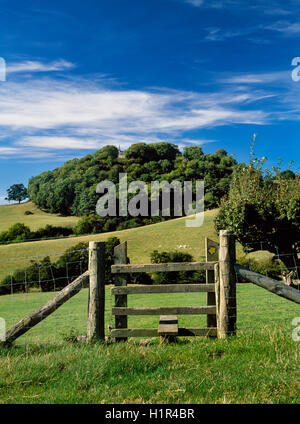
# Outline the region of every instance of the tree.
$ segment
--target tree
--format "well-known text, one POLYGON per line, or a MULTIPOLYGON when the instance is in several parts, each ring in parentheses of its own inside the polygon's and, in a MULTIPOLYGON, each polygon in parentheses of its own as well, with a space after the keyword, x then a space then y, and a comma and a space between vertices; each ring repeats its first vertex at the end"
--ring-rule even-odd
POLYGON ((8 189, 7 190, 8 195, 6 199, 5 197, 5 200, 12 201, 18 201, 19 203, 27 198, 27 191, 26 187, 22 184, 14 184, 8 189))
POLYGON ((216 230, 231 229, 236 235, 238 240, 244 247, 247 252, 259 250, 262 242, 263 248, 278 256, 289 269, 300 265, 298 255, 300 248, 300 175, 295 175, 295 178, 286 178, 286 174, 275 168, 272 172, 262 172, 262 161, 251 161, 250 165, 240 164, 234 170, 228 196, 222 200, 220 210, 215 222, 216 230))

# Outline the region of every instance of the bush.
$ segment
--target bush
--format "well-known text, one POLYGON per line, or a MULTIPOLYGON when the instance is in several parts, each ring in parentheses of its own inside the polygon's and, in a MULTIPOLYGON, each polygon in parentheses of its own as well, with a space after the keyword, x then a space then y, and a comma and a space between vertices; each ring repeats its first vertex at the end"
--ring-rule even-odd
POLYGON ((99 216, 92 214, 93 215, 86 216, 80 219, 77 224, 73 229, 73 232, 78 235, 83 234, 94 234, 101 233, 103 230, 103 221, 99 216))
POLYGON ((7 234, 7 239, 8 241, 21 240, 25 240, 29 238, 30 238, 31 234, 30 228, 26 226, 22 223, 15 223, 8 229, 7 234))
POLYGON ((8 275, 1 281, 0 286, 0 295, 6 295, 11 293, 11 284, 13 284, 15 283, 11 276, 8 275))
MULTIPOLYGON (((282 280, 282 275, 281 277, 282 272, 286 267, 277 259, 257 260, 250 258, 243 257, 237 260, 238 264, 247 268, 253 271, 277 280, 282 280)), ((246 282, 248 281, 239 276, 238 282, 246 282)))
MULTIPOLYGON (((166 284, 189 283, 205 283, 205 271, 180 271, 178 272, 168 272, 154 273, 152 277, 155 284, 166 284)), ((155 249, 151 254, 151 263, 168 263, 193 262, 194 260, 193 256, 188 253, 176 251, 171 251, 167 252, 165 251, 160 253, 155 249)))
POLYGON ((33 215, 34 213, 28 210, 27 209, 24 213, 24 215, 33 215))
POLYGON ((73 230, 72 228, 57 226, 47 225, 43 228, 41 228, 31 234, 33 239, 38 239, 56 237, 65 237, 73 234, 73 230))

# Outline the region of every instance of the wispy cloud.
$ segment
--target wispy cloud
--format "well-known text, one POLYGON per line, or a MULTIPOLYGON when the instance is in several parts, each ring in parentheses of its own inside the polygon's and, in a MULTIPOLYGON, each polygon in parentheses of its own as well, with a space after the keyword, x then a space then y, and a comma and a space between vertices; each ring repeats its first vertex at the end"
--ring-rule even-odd
POLYGON ((186 0, 186 3, 188 3, 192 5, 197 7, 201 6, 204 2, 204 0, 186 0))
POLYGON ((15 142, 15 145, 19 146, 28 147, 35 147, 40 149, 61 150, 61 149, 65 150, 69 149, 76 150, 94 150, 99 148, 99 143, 95 140, 87 140, 73 137, 45 136, 29 136, 15 142))
POLYGON ((259 73, 253 74, 249 74, 243 73, 245 74, 232 75, 220 79, 219 82, 223 83, 232 84, 266 84, 274 82, 290 82, 291 78, 289 71, 279 71, 281 72, 259 73))
POLYGON ((45 72, 62 71, 74 68, 76 66, 72 63, 64 60, 60 60, 48 63, 44 63, 37 61, 26 61, 8 64, 7 62, 7 73, 23 73, 27 72, 31 73, 36 72, 45 72))
POLYGON ((298 35, 300 34, 300 22, 280 21, 275 22, 275 23, 265 26, 265 29, 276 31, 283 34, 287 36, 291 36, 298 35))
POLYGON ((9 156, 38 159, 56 157, 85 150, 95 150, 107 144, 121 145, 125 149, 132 143, 142 142, 155 142, 165 140, 181 143, 201 144, 215 141, 191 137, 189 132, 204 129, 235 124, 246 124, 261 125, 269 122, 270 116, 258 102, 274 94, 248 87, 246 82, 259 81, 256 75, 238 75, 229 77, 223 81, 232 85, 213 92, 207 93, 163 89, 155 90, 126 90, 114 85, 111 89, 100 81, 94 83, 81 79, 28 78, 15 82, 10 82, 0 85, 0 125, 2 136, 0 140, 0 157, 9 156), (238 84, 246 85, 243 89, 238 84))

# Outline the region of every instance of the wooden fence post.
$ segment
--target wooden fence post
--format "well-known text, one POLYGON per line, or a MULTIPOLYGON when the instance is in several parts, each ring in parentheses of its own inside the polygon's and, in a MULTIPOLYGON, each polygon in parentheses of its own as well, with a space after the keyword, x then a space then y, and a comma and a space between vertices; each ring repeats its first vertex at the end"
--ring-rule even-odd
MULTIPOLYGON (((127 264, 127 241, 114 248, 114 264, 127 264)), ((127 324, 128 322, 127 315, 115 315, 115 329, 127 329, 127 324)), ((127 295, 115 295, 115 307, 127 307, 127 295)), ((115 286, 127 286, 127 280, 126 275, 122 274, 116 274, 114 277, 115 286)), ((127 337, 116 337, 116 342, 123 341, 127 341, 127 337)))
MULTIPOLYGON (((218 261, 219 254, 219 247, 217 243, 205 237, 205 243, 206 261, 218 261)), ((206 270, 206 284, 215 284, 215 270, 206 270)), ((216 315, 207 315, 207 328, 213 327, 216 328, 217 324, 216 315)), ((215 293, 211 292, 207 292, 207 306, 212 306, 216 305, 216 298, 215 293)))
POLYGON ((89 341, 102 339, 105 340, 105 242, 89 242, 89 276, 90 280, 89 291, 89 304, 88 325, 87 336, 89 341))
POLYGON ((219 267, 219 280, 220 284, 219 291, 219 318, 218 337, 223 338, 229 335, 236 335, 236 276, 234 267, 236 262, 235 235, 230 230, 222 230, 220 233, 219 267))

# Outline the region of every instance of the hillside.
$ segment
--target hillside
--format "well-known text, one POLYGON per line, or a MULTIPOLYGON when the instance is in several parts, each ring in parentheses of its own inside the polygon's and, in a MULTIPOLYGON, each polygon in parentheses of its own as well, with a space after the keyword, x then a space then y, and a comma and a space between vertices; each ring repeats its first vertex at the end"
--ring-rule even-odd
MULTIPOLYGON (((105 241, 108 237, 115 236, 128 243, 128 254, 132 263, 150 262, 150 254, 154 249, 163 250, 169 250, 177 248, 180 245, 186 245, 185 251, 191 254, 197 259, 204 255, 204 240, 206 236, 216 240, 218 239, 214 229, 213 221, 216 215, 218 210, 216 209, 205 212, 205 216, 204 225, 198 228, 191 228, 185 227, 185 222, 186 218, 180 218, 156 224, 125 230, 102 234, 67 238, 63 239, 50 240, 4 245, 0 246, 0 278, 29 263, 29 259, 15 260, 12 261, 7 259, 28 258, 32 256, 51 255, 61 253, 68 248, 82 241, 105 241)), ((56 224, 55 215, 50 215, 56 224)), ((28 216, 34 222, 33 215, 28 216)))
POLYGON ((21 222, 30 227, 31 230, 35 230, 48 224, 57 226, 61 226, 70 227, 76 224, 79 218, 72 216, 64 217, 57 214, 52 214, 41 211, 36 205, 29 201, 29 202, 19 204, 3 205, 0 206, 0 232, 6 230, 13 224, 17 222, 21 222), (25 215, 25 211, 30 211, 33 215, 25 215))

